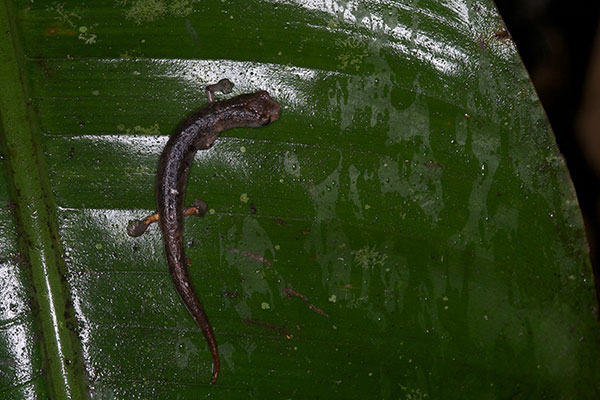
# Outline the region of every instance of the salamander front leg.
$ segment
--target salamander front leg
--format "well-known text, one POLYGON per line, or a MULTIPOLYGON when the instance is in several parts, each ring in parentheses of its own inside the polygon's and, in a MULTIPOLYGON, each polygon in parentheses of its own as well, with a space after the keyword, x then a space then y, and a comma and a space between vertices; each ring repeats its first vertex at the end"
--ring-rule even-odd
POLYGON ((209 85, 205 89, 205 93, 210 103, 214 102, 213 92, 219 91, 226 94, 230 93, 234 85, 232 82, 227 79, 221 79, 218 83, 209 85))
MULTIPOLYGON (((140 220, 134 220, 130 221, 127 228, 127 232, 130 236, 135 237, 141 236, 147 229, 149 225, 160 220, 157 212, 145 218, 140 220)), ((191 206, 185 210, 184 215, 186 216, 193 215, 204 216, 207 210, 207 204, 203 201, 195 199, 191 206)))

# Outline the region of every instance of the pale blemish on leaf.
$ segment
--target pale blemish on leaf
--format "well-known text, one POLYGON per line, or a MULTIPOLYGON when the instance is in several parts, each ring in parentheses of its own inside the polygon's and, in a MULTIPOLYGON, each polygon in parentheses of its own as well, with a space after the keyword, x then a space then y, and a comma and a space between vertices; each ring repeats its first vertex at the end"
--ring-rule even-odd
POLYGON ((193 5, 200 0, 177 0, 173 1, 159 0, 117 0, 118 5, 125 7, 124 13, 127 20, 132 20, 137 24, 152 22, 170 16, 179 17, 183 17, 187 16, 193 12, 193 5))
POLYGON ((88 25, 80 25, 76 22, 81 20, 83 18, 80 14, 81 10, 77 8, 69 9, 65 9, 64 3, 54 3, 46 8, 48 11, 56 14, 55 18, 73 31, 79 32, 77 38, 87 44, 95 44, 97 36, 91 29, 99 25, 98 24, 88 25))
POLYGON ((369 298, 368 296, 360 296, 362 297, 357 297, 352 299, 348 302, 346 306, 349 308, 354 309, 362 308, 366 306, 368 304, 369 298))
POLYGON ((175 0, 166 3, 169 4, 169 10, 174 16, 181 17, 185 17, 193 12, 193 4, 199 1, 197 0, 175 0))
POLYGON ((141 126, 137 125, 133 127, 124 127, 126 126, 120 123, 117 127, 118 131, 128 134, 154 135, 159 135, 161 134, 159 126, 156 121, 153 125, 146 127, 141 126))
POLYGON ((356 37, 349 37, 345 39, 337 39, 336 44, 343 48, 343 53, 339 54, 337 58, 339 62, 338 68, 342 69, 352 69, 358 71, 367 55, 368 55, 366 43, 363 39, 356 37))
POLYGON ((198 349, 196 345, 188 338, 179 338, 177 344, 177 350, 174 358, 176 363, 179 368, 184 368, 188 367, 191 359, 198 353, 198 349))
POLYGON ((54 18, 73 28, 77 25, 74 22, 74 20, 80 20, 81 16, 74 10, 65 10, 64 3, 54 3, 47 7, 47 11, 59 14, 54 18))
MULTIPOLYGON (((425 399, 429 397, 427 393, 423 393, 420 389, 410 389, 405 386, 401 385, 400 388, 404 391, 406 396, 405 399, 410 400, 421 400, 425 399)), ((410 363, 412 363, 412 360, 409 360, 410 363)))
POLYGON ((145 56, 142 52, 139 47, 137 48, 131 49, 124 52, 119 55, 120 58, 125 59, 131 59, 142 58, 145 56))
POLYGON ((301 174, 300 169, 299 161, 296 154, 294 152, 286 151, 283 156, 283 162, 284 168, 287 173, 292 175, 299 178, 301 174))
POLYGON ((87 26, 80 26, 79 28, 79 32, 78 39, 84 41, 85 44, 92 44, 96 42, 97 35, 91 32, 87 26))
POLYGON ((119 0, 116 4, 127 7, 124 12, 126 20, 132 20, 137 24, 141 24, 145 22, 150 22, 163 18, 167 11, 167 7, 164 1, 158 0, 139 0, 135 1, 123 0, 119 0))
POLYGON ((339 23, 336 19, 332 19, 328 22, 327 27, 329 29, 334 29, 338 27, 339 23))
POLYGON ((371 248, 366 246, 358 250, 352 251, 352 255, 354 256, 354 260, 365 269, 369 269, 374 267, 378 265, 382 267, 385 263, 385 260, 389 257, 385 254, 380 254, 376 249, 376 245, 371 248))

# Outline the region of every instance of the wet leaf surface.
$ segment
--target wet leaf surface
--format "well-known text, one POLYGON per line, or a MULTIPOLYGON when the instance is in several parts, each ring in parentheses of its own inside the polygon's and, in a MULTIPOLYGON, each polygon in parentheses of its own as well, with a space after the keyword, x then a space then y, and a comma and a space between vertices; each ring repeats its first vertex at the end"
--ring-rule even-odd
MULTIPOLYGON (((3 4, 13 35, 3 37, 4 50, 14 43, 14 64, 26 88, 22 102, 1 110, 6 156, 1 192, 2 272, 0 398, 45 398, 50 386, 53 397, 120 399, 217 397, 222 398, 592 398, 599 388, 597 307, 582 223, 574 191, 545 116, 515 48, 491 2, 405 2, 197 1, 31 2, 16 0, 3 4), (217 385, 210 385, 211 358, 203 336, 178 298, 168 276, 159 232, 154 226, 140 239, 126 236, 127 222, 154 211, 154 176, 159 155, 169 135, 187 115, 206 104, 203 87, 225 77, 236 83, 233 95, 264 88, 282 105, 280 120, 266 128, 227 130, 212 149, 196 154, 186 197, 205 200, 210 210, 204 218, 188 218, 185 227, 190 274, 214 328, 222 358, 222 371, 217 385), (31 262, 32 280, 18 262, 17 229, 9 206, 9 178, 19 164, 10 144, 19 139, 16 125, 33 135, 32 151, 43 161, 26 163, 40 173, 40 183, 25 176, 13 178, 17 204, 28 193, 48 205, 49 239, 55 238, 57 279, 47 281, 50 292, 59 287, 65 313, 53 313, 35 278, 43 263, 31 262), (52 320, 73 349, 52 348, 52 320), (20 108, 29 113, 31 123, 12 125, 11 114, 20 108), (56 366, 73 365, 66 379, 56 366)), ((22 204, 16 219, 35 219, 22 204)), ((20 82, 1 80, 2 88, 20 88, 20 82)), ((35 255, 35 236, 29 251, 35 255)))

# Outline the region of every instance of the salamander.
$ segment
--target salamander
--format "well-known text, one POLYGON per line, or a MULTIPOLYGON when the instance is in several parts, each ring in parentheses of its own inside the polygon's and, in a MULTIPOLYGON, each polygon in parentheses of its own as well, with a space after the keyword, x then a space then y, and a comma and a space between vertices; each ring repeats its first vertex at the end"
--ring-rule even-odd
POLYGON ((160 157, 156 176, 155 191, 158 213, 143 220, 131 221, 127 232, 132 236, 139 236, 144 232, 150 223, 158 221, 161 230, 169 272, 176 290, 187 309, 202 331, 206 339, 213 358, 213 369, 211 383, 215 383, 218 377, 220 367, 219 354, 213 330, 203 307, 195 291, 189 276, 184 249, 182 230, 183 226, 184 214, 193 214, 204 215, 207 207, 204 202, 197 202, 186 211, 184 204, 185 193, 191 164, 197 151, 211 148, 220 133, 226 130, 238 127, 261 127, 277 120, 279 116, 280 106, 264 91, 241 95, 221 101, 214 101, 213 92, 218 90, 228 93, 234 84, 225 79, 214 85, 207 86, 205 90, 209 101, 208 105, 189 116, 171 135, 160 157))

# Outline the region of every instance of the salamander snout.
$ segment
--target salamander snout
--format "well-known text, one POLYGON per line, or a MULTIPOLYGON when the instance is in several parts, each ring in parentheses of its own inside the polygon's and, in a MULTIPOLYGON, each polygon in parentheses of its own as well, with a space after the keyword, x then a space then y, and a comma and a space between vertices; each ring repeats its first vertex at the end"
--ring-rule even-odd
POLYGON ((269 99, 271 103, 269 112, 267 114, 267 121, 265 125, 278 120, 279 116, 280 109, 280 105, 274 101, 270 99, 269 99))
POLYGON ((245 126, 258 127, 267 125, 272 122, 278 120, 280 111, 280 105, 272 99, 266 91, 260 91, 249 95, 248 96, 249 101, 246 103, 244 108, 248 111, 247 117, 248 121, 243 125, 245 126))

